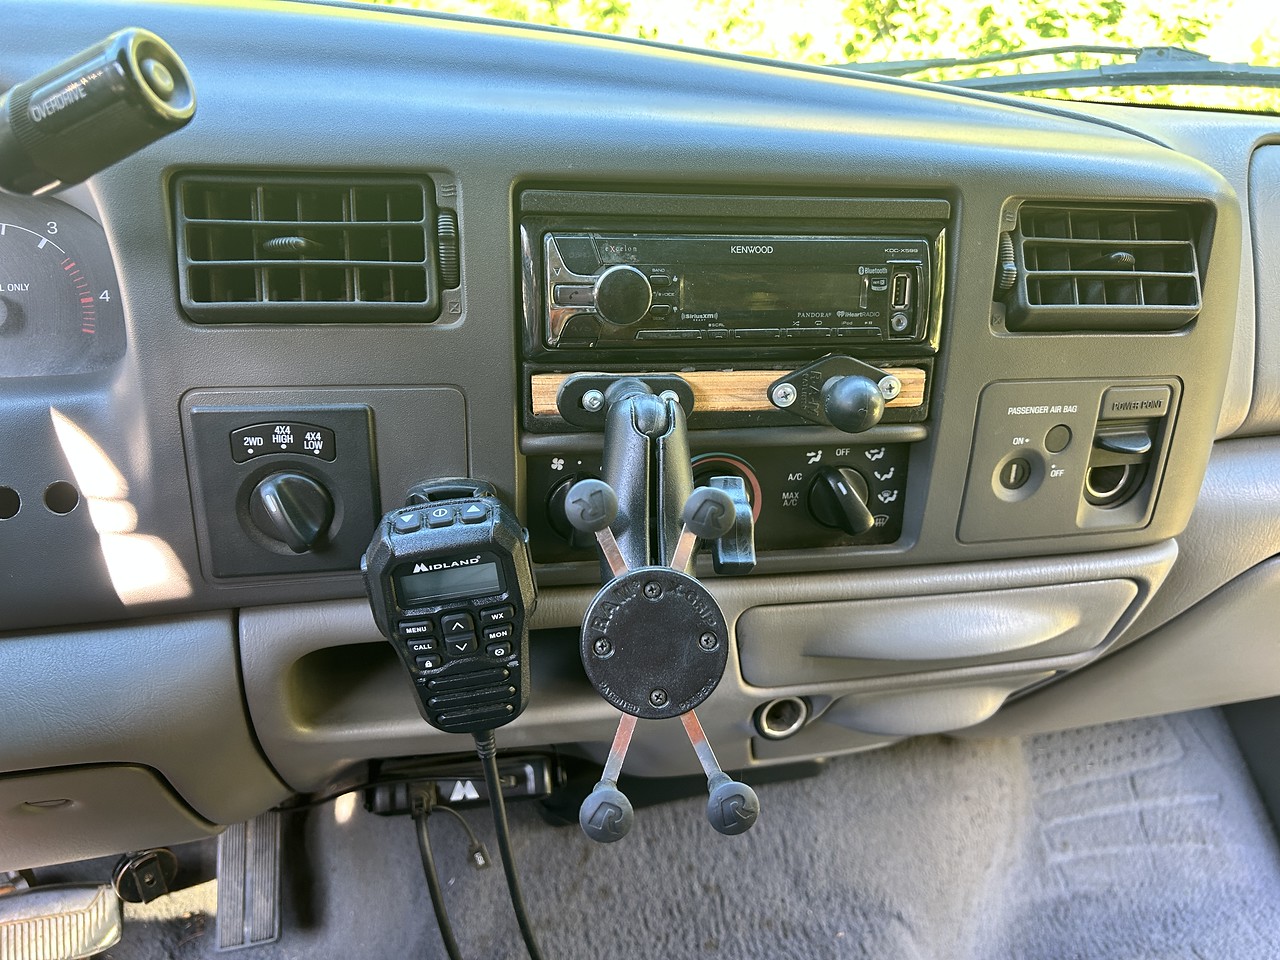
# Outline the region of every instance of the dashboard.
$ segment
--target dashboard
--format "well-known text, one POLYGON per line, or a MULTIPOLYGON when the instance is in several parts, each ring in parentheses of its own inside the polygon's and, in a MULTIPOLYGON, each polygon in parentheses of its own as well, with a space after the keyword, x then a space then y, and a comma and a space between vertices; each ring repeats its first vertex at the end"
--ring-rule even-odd
MULTIPOLYGON (((0 87, 8 87, 124 26, 145 26, 181 52, 199 101, 191 124, 57 196, 0 199, 0 713, 0 869, 53 863, 214 834, 298 794, 322 791, 381 759, 452 754, 467 747, 423 724, 394 652, 375 627, 359 568, 377 521, 423 479, 472 476, 490 482, 527 528, 540 601, 532 620, 529 708, 500 734, 501 745, 604 762, 616 712, 592 690, 578 657, 579 625, 601 579, 595 547, 565 521, 564 496, 574 481, 608 474, 604 398, 619 377, 637 377, 681 399, 694 479, 740 478, 755 521, 756 566, 742 577, 705 555, 696 566, 732 632, 726 677, 699 713, 725 767, 749 773, 930 734, 1012 735, 1276 694, 1280 680, 1260 627, 1275 604, 1280 406, 1273 219, 1280 160, 1274 118, 1020 100, 553 31, 373 9, 293 3, 60 3, 56 30, 42 1, 7 4, 0 87), (21 821, 23 806, 54 795, 78 800, 64 820, 21 821), (851 390, 875 386, 875 417, 830 385, 843 378, 851 390)), ((698 770, 678 731, 647 723, 631 747, 632 773, 665 778, 698 770)))

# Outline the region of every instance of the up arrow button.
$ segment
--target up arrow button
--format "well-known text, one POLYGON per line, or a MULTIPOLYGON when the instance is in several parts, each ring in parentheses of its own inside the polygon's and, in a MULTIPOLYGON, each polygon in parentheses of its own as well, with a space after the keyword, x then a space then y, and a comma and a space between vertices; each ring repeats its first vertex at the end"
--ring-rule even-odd
POLYGON ((462 509, 460 516, 463 522, 470 524, 478 523, 482 522, 488 518, 489 511, 486 505, 478 503, 473 503, 462 509))
POLYGON ((441 627, 446 637, 472 635, 475 631, 474 622, 470 614, 464 613, 444 615, 441 619, 441 627))

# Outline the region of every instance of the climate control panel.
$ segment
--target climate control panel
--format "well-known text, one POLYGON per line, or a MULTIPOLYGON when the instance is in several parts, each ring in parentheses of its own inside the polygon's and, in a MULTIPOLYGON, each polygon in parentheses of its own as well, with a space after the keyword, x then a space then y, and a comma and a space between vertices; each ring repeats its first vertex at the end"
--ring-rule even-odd
MULTIPOLYGON (((910 444, 834 444, 819 446, 759 446, 693 452, 694 484, 703 486, 713 476, 741 476, 753 509, 757 551, 806 549, 854 545, 877 545, 897 542, 902 532, 910 444)), ((577 480, 602 477, 601 454, 578 452, 533 456, 528 459, 528 520, 534 561, 541 564, 592 559, 595 549, 593 539, 575 532, 564 514, 564 495, 577 480)))

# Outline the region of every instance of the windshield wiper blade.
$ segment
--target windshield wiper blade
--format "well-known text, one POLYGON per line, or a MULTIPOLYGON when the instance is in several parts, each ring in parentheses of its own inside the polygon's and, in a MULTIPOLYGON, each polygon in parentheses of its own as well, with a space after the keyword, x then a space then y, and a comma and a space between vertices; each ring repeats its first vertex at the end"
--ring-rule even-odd
POLYGON ((1014 61, 1038 56, 1097 53, 1135 57, 1133 62, 1065 70, 972 77, 937 81, 944 85, 989 91, 1010 93, 1091 87, 1147 86, 1168 84, 1218 86, 1280 87, 1280 68, 1242 63, 1219 62, 1199 53, 1179 47, 1163 46, 1136 48, 1082 45, 1038 48, 1004 54, 992 54, 981 57, 889 62, 884 64, 849 65, 861 71, 890 76, 901 76, 926 70, 1014 61))
POLYGON ((918 59, 876 62, 850 62, 841 66, 861 72, 885 76, 904 76, 928 70, 1009 62, 1043 56, 1066 55, 1089 53, 1139 57, 1145 49, 1175 50, 1198 60, 1202 55, 1177 47, 1157 48, 1147 48, 1113 45, 1059 45, 993 53, 974 57, 918 59))

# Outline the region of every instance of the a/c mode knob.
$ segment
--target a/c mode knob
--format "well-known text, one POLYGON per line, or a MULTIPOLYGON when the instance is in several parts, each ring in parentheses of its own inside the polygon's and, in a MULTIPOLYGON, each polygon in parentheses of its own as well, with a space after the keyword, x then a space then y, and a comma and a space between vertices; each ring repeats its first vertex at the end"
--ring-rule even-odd
POLYGON ((851 536, 857 536, 866 532, 874 527, 876 521, 867 506, 869 495, 866 480, 852 467, 827 467, 820 470, 809 491, 809 507, 811 513, 817 521, 825 526, 839 529, 851 536))

